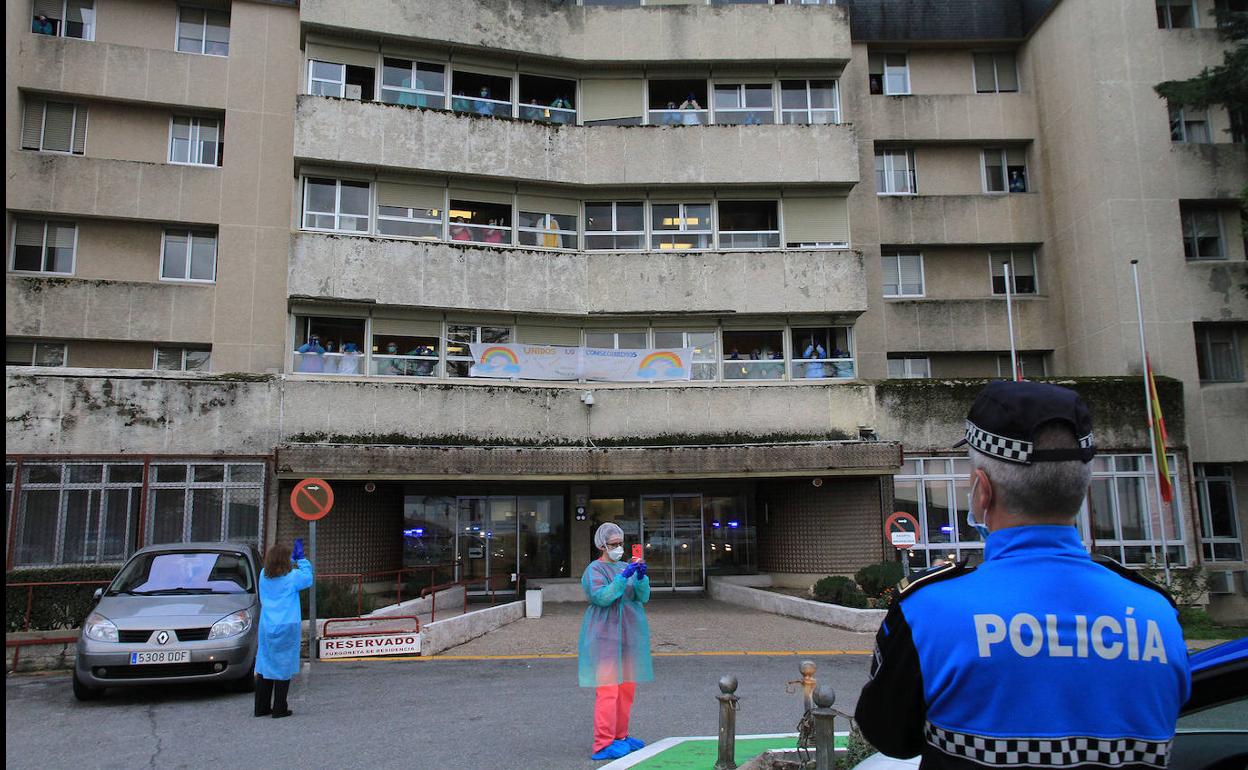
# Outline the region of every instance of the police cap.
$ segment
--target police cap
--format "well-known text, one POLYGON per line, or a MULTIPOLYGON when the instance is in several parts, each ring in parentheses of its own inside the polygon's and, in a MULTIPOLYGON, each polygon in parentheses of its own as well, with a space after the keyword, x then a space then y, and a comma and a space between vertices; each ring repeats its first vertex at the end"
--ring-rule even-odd
POLYGON ((985 454, 1005 461, 1022 464, 1077 460, 1089 462, 1095 454, 1090 412, 1078 394, 1072 390, 1052 384, 1023 381, 994 381, 987 385, 977 396, 967 417, 965 438, 957 443, 956 447, 968 445, 985 454), (1041 427, 1054 421, 1067 425, 1078 439, 1079 449, 1034 449, 1035 435, 1041 427))

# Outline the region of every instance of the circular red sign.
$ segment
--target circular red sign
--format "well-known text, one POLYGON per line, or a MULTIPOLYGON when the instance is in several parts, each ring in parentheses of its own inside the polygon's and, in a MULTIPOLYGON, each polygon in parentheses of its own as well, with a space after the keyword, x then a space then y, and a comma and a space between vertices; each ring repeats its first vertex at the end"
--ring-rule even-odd
POLYGON ((321 519, 331 510, 334 500, 333 490, 326 481, 316 478, 308 478, 297 483, 291 493, 290 501, 293 512, 300 518, 309 521, 315 521, 321 519))
MULTIPOLYGON (((913 533, 917 542, 919 527, 917 519, 907 512, 897 511, 892 514, 884 521, 884 535, 892 545, 891 535, 895 532, 900 533, 913 533)), ((915 543, 907 544, 893 544, 897 549, 906 550, 912 547, 915 543)))

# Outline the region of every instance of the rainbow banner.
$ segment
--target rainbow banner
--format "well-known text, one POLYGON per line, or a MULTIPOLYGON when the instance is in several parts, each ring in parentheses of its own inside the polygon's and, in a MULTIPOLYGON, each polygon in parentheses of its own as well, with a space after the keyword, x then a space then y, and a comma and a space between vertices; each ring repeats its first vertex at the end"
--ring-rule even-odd
POLYGON ((473 377, 504 379, 562 381, 575 380, 623 382, 687 381, 691 379, 693 348, 661 349, 610 349, 530 344, 497 344, 473 343, 469 345, 474 361, 469 374, 473 377))

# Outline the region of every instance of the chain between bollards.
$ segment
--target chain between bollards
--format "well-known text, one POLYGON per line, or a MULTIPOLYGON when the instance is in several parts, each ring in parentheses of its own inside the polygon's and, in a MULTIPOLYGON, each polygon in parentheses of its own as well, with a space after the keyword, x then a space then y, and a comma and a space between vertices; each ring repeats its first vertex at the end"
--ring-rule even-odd
POLYGON ((718 758, 712 770, 735 770, 737 766, 735 762, 736 715, 739 698, 735 694, 738 684, 737 678, 727 674, 719 680, 720 695, 716 696, 719 704, 718 758))

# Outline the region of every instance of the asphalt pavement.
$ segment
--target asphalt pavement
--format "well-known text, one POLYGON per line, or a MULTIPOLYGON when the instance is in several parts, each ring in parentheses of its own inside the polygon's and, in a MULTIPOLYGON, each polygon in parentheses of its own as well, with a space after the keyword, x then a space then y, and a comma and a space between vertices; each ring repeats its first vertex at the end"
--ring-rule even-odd
MULTIPOLYGON (((72 697, 68 673, 11 675, 6 678, 6 766, 11 770, 23 768, 90 770, 97 768, 373 768, 503 770, 584 770, 601 765, 588 759, 592 727, 593 691, 576 687, 576 659, 542 658, 516 660, 433 659, 318 662, 291 687, 292 718, 253 718, 250 694, 228 694, 209 687, 172 687, 113 690, 101 701, 80 704, 72 697)), ((739 734, 794 732, 800 713, 800 695, 786 693, 785 682, 796 678, 801 657, 787 654, 717 655, 679 653, 655 657, 655 682, 639 685, 631 733, 650 742, 663 737, 717 734, 717 679, 727 673, 740 678, 739 734)), ((869 656, 848 654, 816 657, 819 680, 836 688, 838 707, 850 712, 868 672, 869 656)))

